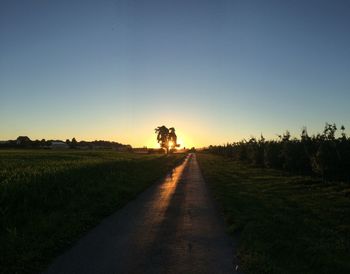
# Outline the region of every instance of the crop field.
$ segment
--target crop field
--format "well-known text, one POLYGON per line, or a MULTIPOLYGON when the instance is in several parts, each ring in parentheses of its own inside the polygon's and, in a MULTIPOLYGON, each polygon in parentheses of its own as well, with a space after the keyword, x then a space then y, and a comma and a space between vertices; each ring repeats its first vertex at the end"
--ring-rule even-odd
POLYGON ((197 156, 203 174, 220 206, 222 207, 229 233, 238 241, 237 253, 239 261, 239 268, 244 273, 350 273, 350 184, 342 182, 325 182, 321 179, 304 176, 294 176, 278 170, 259 168, 255 168, 231 158, 199 152, 197 156))
POLYGON ((0 150, 0 273, 36 273, 42 271, 49 262, 53 258, 75 241, 86 231, 90 229, 105 217, 112 213, 138 194, 151 184, 158 180, 183 159, 183 154, 165 155, 141 155, 129 153, 120 153, 113 151, 89 151, 67 150, 62 151, 40 150, 0 150))

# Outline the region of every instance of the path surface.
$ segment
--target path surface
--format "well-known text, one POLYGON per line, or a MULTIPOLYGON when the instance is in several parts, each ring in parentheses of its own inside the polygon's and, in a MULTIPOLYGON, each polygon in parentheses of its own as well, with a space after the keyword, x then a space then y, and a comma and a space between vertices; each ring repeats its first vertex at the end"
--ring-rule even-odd
POLYGON ((176 168, 167 176, 165 180, 154 185, 113 215, 109 217, 86 235, 73 247, 55 260, 46 273, 85 273, 225 273, 235 273, 233 269, 233 247, 230 238, 225 234, 222 221, 213 204, 197 163, 195 154, 190 154, 186 159, 183 164, 176 168))

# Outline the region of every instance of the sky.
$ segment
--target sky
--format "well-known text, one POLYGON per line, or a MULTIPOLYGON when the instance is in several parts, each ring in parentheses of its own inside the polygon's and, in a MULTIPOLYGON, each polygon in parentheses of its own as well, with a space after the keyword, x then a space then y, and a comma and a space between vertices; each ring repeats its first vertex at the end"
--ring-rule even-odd
POLYGON ((173 0, 107 0, 85 1, 63 0, 0 0, 0 140, 14 139, 20 135, 26 135, 33 139, 64 139, 92 140, 99 139, 115 141, 134 146, 156 147, 154 128, 161 125, 175 127, 182 147, 196 147, 226 143, 264 134, 265 138, 273 138, 288 129, 296 137, 305 125, 311 134, 322 130, 326 121, 350 128, 350 1, 332 0, 215 0, 209 1, 173 0))

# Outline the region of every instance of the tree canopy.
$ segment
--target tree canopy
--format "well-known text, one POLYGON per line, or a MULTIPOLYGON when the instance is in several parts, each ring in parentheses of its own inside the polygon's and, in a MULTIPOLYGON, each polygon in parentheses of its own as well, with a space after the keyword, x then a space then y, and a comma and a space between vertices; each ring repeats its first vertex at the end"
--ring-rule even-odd
POLYGON ((166 126, 162 125, 164 126, 158 126, 155 130, 156 135, 157 133, 157 142, 160 144, 161 148, 165 149, 166 151, 166 153, 168 153, 172 151, 177 147, 179 147, 179 144, 177 144, 177 136, 175 132, 175 128, 173 127, 169 128, 169 130, 166 126))

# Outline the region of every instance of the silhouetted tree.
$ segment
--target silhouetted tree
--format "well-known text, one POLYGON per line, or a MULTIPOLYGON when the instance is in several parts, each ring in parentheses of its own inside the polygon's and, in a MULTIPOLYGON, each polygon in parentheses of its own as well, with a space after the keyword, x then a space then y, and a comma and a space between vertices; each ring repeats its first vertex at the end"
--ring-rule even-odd
POLYGON ((276 141, 269 141, 265 143, 264 156, 264 165, 268 168, 282 168, 282 162, 281 157, 280 144, 276 141))
POLYGON ((340 165, 340 155, 338 151, 336 138, 335 135, 337 128, 335 124, 330 124, 326 123, 326 125, 322 135, 318 135, 317 137, 319 144, 316 154, 312 158, 312 163, 313 171, 317 174, 321 175, 325 179, 332 177, 336 177, 338 173, 338 169, 340 165))
POLYGON ((174 150, 175 148, 180 146, 181 145, 177 144, 177 136, 175 132, 175 128, 171 127, 170 129, 169 127, 169 137, 168 135, 169 142, 169 146, 170 150, 174 150))
POLYGON ((78 143, 76 139, 73 137, 71 142, 70 145, 71 148, 76 148, 78 143))
POLYGON ((169 150, 172 150, 179 146, 177 143, 177 137, 175 132, 175 128, 173 128, 173 127, 169 129, 165 126, 163 125, 164 126, 160 126, 155 129, 155 133, 157 134, 157 141, 160 145, 162 149, 163 148, 165 149, 167 154, 169 153, 169 150))
POLYGON ((191 147, 193 148, 189 149, 189 152, 193 153, 197 152, 196 151, 195 147, 191 147))
POLYGON ((160 144, 161 148, 165 148, 167 155, 169 151, 169 144, 168 140, 169 136, 169 129, 163 125, 164 126, 160 126, 155 129, 155 133, 157 133, 157 142, 160 144))

